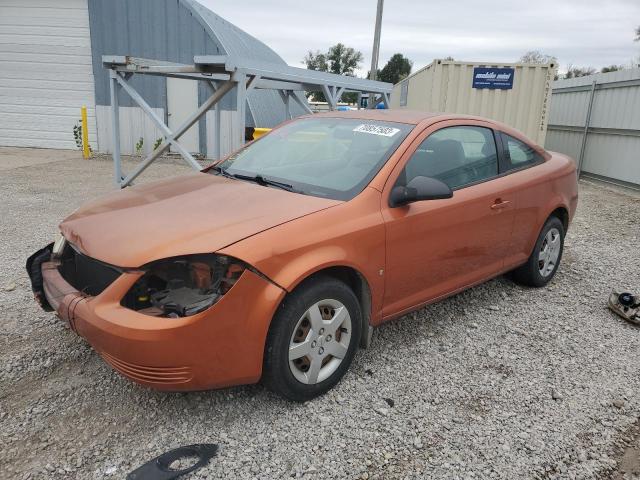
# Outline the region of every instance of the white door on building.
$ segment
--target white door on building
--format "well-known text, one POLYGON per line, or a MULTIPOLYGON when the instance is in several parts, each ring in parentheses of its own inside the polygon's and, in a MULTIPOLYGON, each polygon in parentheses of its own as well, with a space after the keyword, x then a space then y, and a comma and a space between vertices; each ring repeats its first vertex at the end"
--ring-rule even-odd
MULTIPOLYGON (((167 78, 167 94, 168 126, 172 131, 176 131, 198 108, 198 82, 194 80, 190 80, 174 78, 167 78)), ((199 138, 198 123, 196 122, 190 129, 181 136, 178 140, 189 152, 199 152, 199 138)), ((172 151, 176 150, 172 147, 172 151)))
POLYGON ((96 130, 93 76, 87 0, 0 0, 0 146, 39 147, 48 148, 75 149, 74 128, 80 118, 82 105, 86 105, 88 110, 89 143, 96 149, 96 130))

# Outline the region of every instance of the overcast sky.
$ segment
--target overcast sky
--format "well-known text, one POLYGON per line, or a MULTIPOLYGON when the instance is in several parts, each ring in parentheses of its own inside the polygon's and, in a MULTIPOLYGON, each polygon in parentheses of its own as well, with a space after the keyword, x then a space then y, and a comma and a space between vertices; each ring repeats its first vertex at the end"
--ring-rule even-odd
MULTIPOLYGON (((640 0, 385 0, 381 40, 380 67, 395 53, 402 53, 414 62, 414 71, 429 63, 432 59, 453 56, 456 60, 508 62, 515 61, 527 50, 537 50, 558 57, 562 71, 567 65, 600 67, 612 64, 628 64, 640 55, 640 42, 633 42, 635 28, 640 25, 640 0)), ((324 0, 320 2, 285 0, 244 0, 240 1, 198 0, 213 11, 270 46, 290 65, 298 66, 309 49, 325 51, 333 44, 341 42, 362 52, 365 58, 359 75, 365 75, 370 64, 376 5, 376 0, 324 0)))

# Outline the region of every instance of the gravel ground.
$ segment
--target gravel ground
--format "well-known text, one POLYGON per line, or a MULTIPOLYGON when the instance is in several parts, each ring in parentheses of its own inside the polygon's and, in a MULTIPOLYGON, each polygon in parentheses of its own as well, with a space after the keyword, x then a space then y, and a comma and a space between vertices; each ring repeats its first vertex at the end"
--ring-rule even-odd
MULTIPOLYGON (((638 423, 640 416, 640 329, 614 316, 604 306, 613 286, 640 291, 639 227, 640 196, 582 182, 579 210, 567 237, 563 262, 553 282, 541 291, 523 288, 502 277, 378 328, 371 349, 359 352, 346 378, 328 395, 301 405, 286 402, 257 385, 201 393, 169 394, 143 389, 113 372, 80 338, 34 304, 24 270, 25 257, 52 240, 59 220, 85 201, 111 189, 111 164, 106 158, 83 162, 77 152, 0 149, 1 232, 0 269, 0 478, 119 478, 154 456, 180 445, 204 442, 220 444, 220 452, 210 465, 187 478, 436 478, 637 479, 638 423)), ((183 167, 165 163, 151 167, 141 181, 171 175, 183 167)))

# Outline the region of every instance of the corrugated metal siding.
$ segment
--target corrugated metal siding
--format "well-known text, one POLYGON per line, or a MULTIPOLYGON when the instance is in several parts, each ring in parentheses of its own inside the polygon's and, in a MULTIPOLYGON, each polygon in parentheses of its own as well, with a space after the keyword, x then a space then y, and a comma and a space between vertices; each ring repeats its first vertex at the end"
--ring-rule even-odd
POLYGON ((96 145, 96 127, 94 105, 94 84, 91 63, 91 48, 86 0, 3 0, 0 4, 0 145, 72 149, 77 149, 73 135, 73 128, 80 118, 80 106, 88 106, 89 140, 94 149, 96 145))
POLYGON ((547 113, 547 105, 550 94, 550 82, 556 70, 547 65, 472 63, 443 61, 437 60, 426 67, 394 86, 391 101, 391 108, 404 108, 429 111, 477 115, 503 122, 523 132, 534 141, 542 144, 546 135, 547 113), (511 67, 515 70, 513 88, 508 90, 472 88, 473 76, 473 69, 480 66, 503 67, 511 67), (401 100, 403 84, 407 85, 407 98, 406 105, 401 105, 401 100))
POLYGON ((609 178, 610 179, 640 185, 640 69, 630 69, 621 71, 557 81, 552 84, 552 97, 549 124, 549 134, 545 145, 548 149, 565 153, 579 160, 581 147, 593 80, 598 83, 595 91, 589 126, 594 131, 589 131, 583 156, 582 167, 583 172, 609 178), (614 131, 603 131, 597 129, 617 129, 614 131), (582 88, 582 91, 571 91, 576 88, 582 88))
MULTIPOLYGON (((101 105, 110 105, 110 96, 107 70, 103 68, 101 60, 103 55, 125 55, 184 63, 193 63, 193 56, 201 54, 224 54, 221 46, 194 17, 190 9, 180 0, 89 0, 89 10, 93 51, 93 66, 96 89, 96 104, 101 105)), ((165 78, 141 75, 133 75, 131 83, 152 107, 166 108, 166 83, 165 78)), ((122 91, 119 98, 122 106, 133 106, 136 104, 122 91)))
MULTIPOLYGON (((153 150, 153 146, 156 140, 163 137, 162 133, 145 113, 140 108, 134 107, 120 107, 120 143, 121 153, 129 155, 140 154, 147 155, 153 150), (144 139, 143 146, 140 152, 136 151, 136 145, 141 137, 144 139)), ((98 151, 107 152, 111 152, 112 130, 111 113, 110 106, 96 105, 96 115, 98 130, 98 151)), ((164 109, 156 108, 153 110, 160 118, 164 117, 164 109)))

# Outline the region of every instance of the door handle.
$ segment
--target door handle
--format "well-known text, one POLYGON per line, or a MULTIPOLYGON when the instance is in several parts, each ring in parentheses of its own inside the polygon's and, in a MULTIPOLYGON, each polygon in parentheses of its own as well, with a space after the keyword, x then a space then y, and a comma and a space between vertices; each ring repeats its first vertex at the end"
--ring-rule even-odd
POLYGON ((493 203, 490 208, 493 210, 497 210, 505 208, 509 206, 511 201, 499 199, 495 199, 494 205, 493 203))

